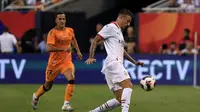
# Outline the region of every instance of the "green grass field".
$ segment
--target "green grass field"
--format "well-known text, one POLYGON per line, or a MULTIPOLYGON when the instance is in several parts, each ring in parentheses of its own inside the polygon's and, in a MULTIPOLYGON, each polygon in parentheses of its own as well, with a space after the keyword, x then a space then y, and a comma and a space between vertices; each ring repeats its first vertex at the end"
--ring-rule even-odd
MULTIPOLYGON (((130 112, 200 112, 200 89, 195 89, 191 87, 187 86, 157 86, 154 90, 150 92, 146 92, 142 90, 139 86, 135 86, 132 97, 130 108, 130 112)), ((62 112, 61 108, 63 104, 65 85, 57 85, 59 84, 53 86, 52 90, 47 93, 42 97, 40 99, 38 106, 38 110, 34 111, 31 107, 30 103, 32 98, 32 93, 35 92, 40 85, 4 85, 0 84, 0 112, 62 112)), ((75 112, 87 112, 92 109, 98 106, 113 97, 112 93, 108 89, 107 85, 76 85, 76 90, 72 99, 72 105, 75 109, 75 112)), ((120 112, 120 108, 118 108, 110 112, 120 112)))

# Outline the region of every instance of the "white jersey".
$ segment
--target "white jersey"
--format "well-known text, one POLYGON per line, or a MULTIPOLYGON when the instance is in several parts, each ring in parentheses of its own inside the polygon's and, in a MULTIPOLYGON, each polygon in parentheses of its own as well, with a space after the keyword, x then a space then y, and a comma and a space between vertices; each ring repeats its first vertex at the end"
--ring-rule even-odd
POLYGON ((0 46, 1 52, 13 52, 14 48, 13 50, 13 45, 16 45, 17 44, 17 40, 16 40, 15 36, 9 33, 2 33, 4 34, 0 35, 0 46))
POLYGON ((124 59, 124 43, 125 45, 124 39, 121 28, 119 27, 118 26, 116 23, 112 22, 112 23, 105 25, 99 33, 98 31, 98 35, 104 39, 104 45, 107 53, 107 57, 103 68, 107 68, 106 67, 111 65, 113 60, 117 61, 116 60, 121 62, 122 63, 124 59))
POLYGON ((105 78, 110 89, 110 90, 115 91, 116 91, 123 88, 118 84, 121 82, 127 79, 130 79, 130 77, 127 72, 123 65, 124 55, 124 46, 125 44, 123 35, 121 30, 116 23, 112 23, 105 25, 102 29, 98 34, 98 35, 104 39, 104 44, 107 54, 107 56, 105 62, 101 71, 105 76, 105 78))

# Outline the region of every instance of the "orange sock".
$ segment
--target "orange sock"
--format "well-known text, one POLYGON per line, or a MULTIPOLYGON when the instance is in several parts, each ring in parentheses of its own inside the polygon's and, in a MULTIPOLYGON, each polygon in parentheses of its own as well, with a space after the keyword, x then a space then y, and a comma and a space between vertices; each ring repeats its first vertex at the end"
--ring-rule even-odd
POLYGON ((65 101, 70 102, 72 96, 74 91, 75 85, 76 84, 67 84, 66 88, 65 97, 65 101))
POLYGON ((44 88, 43 90, 43 86, 42 86, 37 90, 36 95, 37 99, 39 99, 39 97, 45 93, 44 88))

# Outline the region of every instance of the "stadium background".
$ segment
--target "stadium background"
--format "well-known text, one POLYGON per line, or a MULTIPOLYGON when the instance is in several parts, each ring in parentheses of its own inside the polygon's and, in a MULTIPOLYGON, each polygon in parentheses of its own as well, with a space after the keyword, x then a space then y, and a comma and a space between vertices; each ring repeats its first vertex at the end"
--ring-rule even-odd
MULTIPOLYGON (((100 71, 106 55, 104 51, 97 52, 95 56, 97 60, 96 64, 91 65, 87 65, 83 62, 88 58, 88 54, 90 43, 90 37, 96 33, 95 28, 97 23, 101 23, 104 25, 115 20, 117 14, 122 8, 126 8, 130 10, 134 13, 134 18, 131 24, 134 28, 135 38, 136 36, 135 42, 140 52, 131 53, 131 55, 134 59, 142 61, 145 63, 144 67, 137 67, 126 60, 124 61, 124 65, 131 77, 132 81, 135 85, 135 92, 132 99, 131 111, 156 112, 162 111, 167 112, 167 111, 186 112, 190 111, 195 112, 200 110, 200 108, 196 105, 200 104, 198 98, 200 91, 192 88, 194 81, 193 77, 194 71, 194 55, 171 55, 159 53, 160 47, 164 44, 170 44, 172 41, 178 43, 183 39, 183 32, 186 27, 192 32, 190 34, 191 40, 194 40, 194 33, 200 31, 199 23, 200 15, 199 13, 192 13, 164 12, 160 13, 154 12, 149 13, 143 12, 142 8, 157 1, 158 0, 141 0, 137 1, 125 0, 113 0, 114 5, 110 9, 108 4, 103 6, 108 10, 105 10, 101 7, 98 9, 102 11, 94 16, 89 17, 84 11, 64 11, 67 16, 67 26, 72 27, 75 31, 76 37, 84 57, 82 61, 76 60, 76 54, 73 55, 73 59, 76 69, 76 83, 78 83, 72 104, 77 108, 77 112, 85 112, 101 104, 112 96, 107 87, 104 77, 100 71), (146 75, 151 75, 155 77, 157 81, 157 86, 153 92, 144 92, 139 86, 140 79, 146 75), (88 100, 88 102, 83 104, 83 102, 88 100)), ((18 112, 32 112, 30 103, 32 93, 40 86, 37 84, 43 84, 45 75, 44 75, 48 57, 48 53, 43 53, 32 49, 24 48, 24 52, 20 53, 4 54, 0 54, 0 111, 5 112, 13 112, 15 109, 18 112)), ((47 11, 22 10, 22 9, 12 11, 8 10, 0 12, 0 30, 1 34, 4 28, 8 26, 10 33, 14 34, 19 41, 26 40, 34 42, 35 36, 38 42, 43 40, 43 35, 48 33, 49 30, 55 26, 55 19, 54 15, 59 8, 54 8, 53 10, 47 11)), ((51 91, 44 96, 39 106, 41 109, 37 112, 58 112, 62 104, 62 97, 64 93, 64 89, 67 82, 64 77, 61 75, 56 78, 55 82, 56 84, 51 91), (53 104, 58 101, 60 103, 53 104), (58 96, 53 95, 58 94, 58 96)), ((199 86, 200 83, 200 79, 199 75, 200 65, 199 55, 197 55, 197 64, 196 68, 197 76, 195 80, 199 86)), ((99 0, 93 0, 94 4, 99 0)), ((198 45, 200 45, 200 39, 198 39, 198 45)))

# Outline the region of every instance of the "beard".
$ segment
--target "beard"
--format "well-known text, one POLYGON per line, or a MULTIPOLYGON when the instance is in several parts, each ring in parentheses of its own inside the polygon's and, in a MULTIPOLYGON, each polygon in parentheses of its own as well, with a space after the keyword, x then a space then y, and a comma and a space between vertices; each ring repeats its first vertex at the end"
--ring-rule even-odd
POLYGON ((123 30, 121 31, 126 31, 128 27, 129 26, 125 26, 121 28, 123 30))

